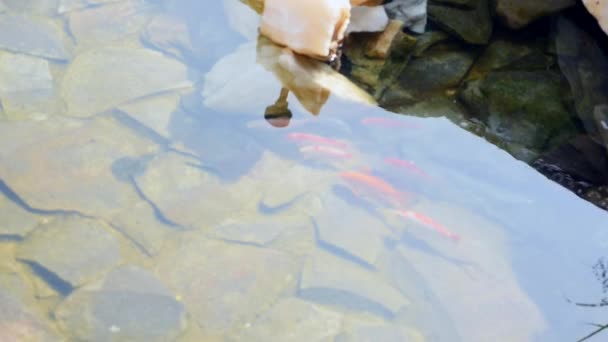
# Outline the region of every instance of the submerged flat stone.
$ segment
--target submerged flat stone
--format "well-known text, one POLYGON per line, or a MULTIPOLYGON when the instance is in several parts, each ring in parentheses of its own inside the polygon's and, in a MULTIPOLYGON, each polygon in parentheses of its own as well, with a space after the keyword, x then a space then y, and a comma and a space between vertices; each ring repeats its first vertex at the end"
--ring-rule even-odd
POLYGON ((212 236, 221 239, 228 241, 252 244, 263 246, 273 241, 282 233, 285 228, 285 225, 275 221, 266 220, 262 221, 257 220, 250 222, 232 222, 220 225, 213 231, 212 236))
POLYGON ((136 178, 136 183, 146 197, 153 202, 167 219, 189 229, 201 229, 208 230, 223 222, 226 218, 234 216, 256 193, 246 193, 231 185, 225 184, 216 176, 197 166, 201 161, 173 153, 162 154, 150 161, 144 174, 136 178))
POLYGON ((44 59, 18 54, 7 53, 0 51, 0 100, 7 116, 11 118, 26 116, 30 118, 40 115, 53 114, 57 113, 61 107, 61 101, 58 97, 55 91, 53 78, 51 74, 48 61, 44 59))
POLYGON ((342 324, 342 315, 338 313, 318 305, 292 297, 280 301, 268 311, 259 316, 250 326, 243 330, 243 336, 238 337, 238 340, 249 341, 282 341, 286 342, 293 341, 333 341, 333 338, 340 332, 342 324))
POLYGON ((60 14, 74 10, 81 9, 93 6, 111 3, 123 1, 125 0, 59 0, 58 11, 60 14))
POLYGON ((143 201, 139 201, 112 218, 110 221, 112 225, 126 236, 138 247, 150 256, 158 254, 164 243, 166 235, 170 232, 171 228, 159 221, 149 203, 143 201))
POLYGON ((86 121, 52 117, 46 120, 23 122, 7 122, 0 124, 0 144, 4 147, 0 151, 0 178, 30 206, 37 209, 76 211, 86 215, 108 219, 140 199, 132 185, 116 178, 112 171, 112 166, 116 160, 130 156, 137 157, 155 149, 153 144, 129 130, 110 118, 102 118, 86 121))
POLYGON ((22 238, 37 226, 41 217, 25 210, 7 198, 0 194, 0 216, 2 219, 0 223, 0 237, 15 237, 22 238))
POLYGON ((79 47, 90 47, 97 46, 121 39, 138 32, 146 23, 150 18, 149 6, 146 1, 138 0, 127 0, 116 3, 113 3, 101 6, 97 6, 79 11, 74 11, 69 13, 69 23, 70 31, 75 38, 79 47))
POLYGON ((30 341, 49 342, 61 340, 49 327, 48 324, 31 312, 12 296, 0 289, 0 341, 30 341))
POLYGON ((379 278, 372 272, 327 253, 319 250, 308 260, 302 272, 299 287, 299 295, 304 298, 319 302, 357 310, 365 311, 384 316, 393 316, 408 305, 409 301, 399 292, 379 278))
POLYGON ((80 288, 59 305, 55 313, 61 329, 76 340, 91 341, 173 341, 187 325, 186 314, 183 304, 177 301, 172 293, 154 276, 145 270, 132 266, 125 266, 111 272, 106 278, 101 288, 97 290, 80 288))
POLYGON ((243 245, 225 243, 205 238, 199 233, 187 233, 171 248, 167 248, 170 252, 160 256, 156 274, 181 296, 193 320, 197 322, 203 332, 210 337, 218 338, 255 318, 258 314, 267 310, 280 294, 295 286, 297 269, 295 261, 287 254, 273 250, 243 245))
POLYGON ((111 47, 106 47, 82 53, 75 59, 66 72, 62 85, 62 93, 67 103, 68 115, 77 116, 89 116, 107 110, 120 104, 146 96, 172 90, 191 87, 192 83, 188 78, 186 66, 155 51, 139 48, 111 47))
MULTIPOLYGON (((33 14, 46 15, 52 15, 56 14, 58 4, 59 0, 3 0, 5 5, 11 10, 16 12, 33 14)), ((0 4, 0 11, 1 13, 2 4, 0 4)))
POLYGON ((179 106, 181 97, 179 93, 171 93, 149 98, 149 97, 122 105, 117 107, 139 123, 153 131, 164 138, 170 138, 170 125, 175 113, 179 110, 179 106))
POLYGON ((373 217, 361 209, 350 205, 334 196, 325 199, 324 208, 319 214, 314 217, 317 233, 317 238, 321 244, 334 250, 339 254, 345 253, 345 256, 353 258, 368 265, 374 265, 376 260, 384 247, 384 239, 388 231, 384 228, 384 224, 378 219, 373 217))
POLYGON ((66 218, 53 221, 47 225, 41 227, 28 236, 20 246, 17 252, 17 259, 44 269, 50 272, 72 287, 80 286, 98 277, 112 268, 120 261, 120 253, 118 241, 106 225, 98 221, 74 218, 66 218))
POLYGON ((22 15, 0 14, 0 49, 5 49, 11 51, 55 60, 64 61, 70 58, 64 44, 63 32, 59 25, 50 20, 42 18, 22 15))
POLYGON ((418 342, 422 342, 426 340, 423 335, 417 331, 397 326, 385 325, 373 325, 361 325, 353 327, 349 329, 337 336, 334 342, 373 342, 377 341, 390 342, 400 342, 405 341, 418 342))

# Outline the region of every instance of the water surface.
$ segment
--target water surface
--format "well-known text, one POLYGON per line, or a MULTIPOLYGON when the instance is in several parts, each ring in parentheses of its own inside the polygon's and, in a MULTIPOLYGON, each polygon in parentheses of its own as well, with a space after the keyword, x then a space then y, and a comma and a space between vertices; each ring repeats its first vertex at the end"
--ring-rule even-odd
MULTIPOLYGON (((184 0, 162 2, 123 0, 88 6, 85 1, 60 1, 60 7, 33 1, 31 6, 0 5, 0 24, 21 22, 30 29, 0 36, 0 190, 0 298, 0 340, 151 340, 199 341, 203 340, 384 341, 573 341, 595 329, 587 323, 603 323, 604 311, 574 304, 596 302, 603 297, 602 285, 593 274, 608 245, 607 214, 550 181, 510 155, 444 118, 420 118, 424 113, 399 115, 336 95, 357 96, 346 88, 303 100, 290 93, 287 99, 292 118, 287 128, 275 128, 264 119, 288 78, 276 65, 290 56, 257 37, 255 13, 236 0, 207 4, 184 0)), ((324 66, 310 62, 324 76, 324 66)))

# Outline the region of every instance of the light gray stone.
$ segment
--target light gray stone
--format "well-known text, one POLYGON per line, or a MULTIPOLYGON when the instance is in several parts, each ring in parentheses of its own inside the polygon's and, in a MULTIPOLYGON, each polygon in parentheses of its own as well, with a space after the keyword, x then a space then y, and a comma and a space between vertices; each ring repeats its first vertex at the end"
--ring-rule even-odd
POLYGON ((43 320, 31 312, 12 296, 0 290, 0 341, 31 341, 50 342, 59 341, 60 337, 55 334, 43 320))
POLYGON ((167 91, 192 87, 192 83, 188 78, 186 66, 155 51, 139 48, 106 47, 98 49, 90 50, 77 56, 66 72, 62 85, 62 94, 67 104, 68 115, 79 116, 90 116, 109 109, 113 107, 142 97, 167 91))
POLYGON ((308 260, 301 274, 299 290, 299 295, 304 298, 320 302, 358 310, 366 311, 385 316, 392 317, 409 304, 409 300, 391 286, 387 284, 373 272, 338 258, 326 252, 318 251, 308 260))
POLYGON ((35 228, 41 217, 25 210, 4 196, 0 195, 0 216, 2 220, 0 223, 0 237, 13 237, 22 238, 35 228))
POLYGON ((29 16, 8 14, 2 14, 0 17, 0 49, 37 56, 54 60, 64 61, 70 58, 65 46, 63 32, 58 24, 50 20, 42 18, 29 16))
POLYGON ((373 266, 379 254, 384 249, 384 239, 388 232, 384 226, 383 222, 367 213, 361 209, 351 205, 334 196, 330 196, 324 200, 324 210, 314 217, 317 233, 317 238, 321 244, 336 250, 337 254, 346 253, 346 257, 351 257, 369 266, 373 266), (348 216, 343 214, 348 212, 348 216))
POLYGON ((89 282, 99 277, 116 265, 121 260, 118 241, 114 235, 108 231, 109 227, 98 221, 75 218, 57 219, 47 225, 41 226, 26 238, 17 251, 17 258, 32 265, 45 269, 73 288, 89 282))
POLYGON ((187 325, 186 314, 183 304, 177 301, 174 295, 165 288, 156 277, 144 270, 133 266, 124 266, 110 273, 99 290, 79 289, 60 304, 55 313, 60 326, 66 333, 77 340, 90 341, 173 341, 187 325))
POLYGON ((268 309, 277 299, 280 294, 294 290, 296 279, 297 265, 293 259, 285 253, 272 250, 243 245, 230 244, 205 238, 199 233, 192 232, 183 235, 173 248, 167 248, 170 252, 160 256, 156 273, 169 286, 181 296, 192 318, 207 335, 221 336, 251 321, 257 316, 268 309))
POLYGON ((279 302, 268 311, 259 316, 250 326, 243 330, 243 334, 237 339, 245 341, 282 341, 286 342, 309 341, 323 341, 328 342, 333 341, 335 336, 340 332, 342 323, 342 316, 338 313, 318 305, 295 298, 287 298, 279 302))

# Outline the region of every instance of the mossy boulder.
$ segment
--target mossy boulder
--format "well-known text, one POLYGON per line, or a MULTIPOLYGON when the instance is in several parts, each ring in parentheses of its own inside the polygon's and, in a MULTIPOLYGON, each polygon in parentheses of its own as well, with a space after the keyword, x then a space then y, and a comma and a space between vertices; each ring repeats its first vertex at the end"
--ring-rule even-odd
POLYGON ((452 34, 471 44, 487 44, 492 34, 493 26, 488 0, 478 0, 474 1, 468 1, 471 5, 475 5, 471 8, 465 8, 458 6, 453 6, 444 4, 445 1, 432 1, 428 6, 428 13, 430 20, 452 34))
POLYGON ((467 82, 460 95, 461 100, 468 106, 470 110, 484 121, 492 132, 508 142, 521 144, 529 148, 541 151, 549 148, 571 136, 575 130, 573 119, 562 101, 563 95, 562 81, 560 75, 551 71, 495 71, 487 74, 486 78, 467 82))

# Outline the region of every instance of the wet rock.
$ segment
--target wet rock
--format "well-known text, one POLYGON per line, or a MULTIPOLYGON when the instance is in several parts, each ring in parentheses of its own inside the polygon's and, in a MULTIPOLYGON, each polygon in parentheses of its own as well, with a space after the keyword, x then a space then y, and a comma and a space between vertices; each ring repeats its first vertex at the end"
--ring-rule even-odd
POLYGON ((469 53, 454 51, 442 52, 438 51, 436 52, 430 52, 417 59, 413 60, 405 69, 399 78, 401 84, 405 89, 409 89, 417 93, 434 91, 458 86, 473 63, 474 55, 469 53))
POLYGON ((276 177, 274 181, 267 185, 265 190, 263 190, 261 204, 268 209, 276 209, 290 205, 307 194, 313 194, 320 189, 327 188, 333 179, 333 175, 322 171, 312 170, 301 165, 295 165, 283 174, 275 173, 276 177))
POLYGON ((395 289, 387 284, 370 271, 338 258, 326 252, 318 251, 308 260, 302 272, 299 287, 299 296, 310 300, 352 309, 366 311, 385 316, 391 317, 407 306, 409 301, 395 289))
POLYGON ((99 221, 84 219, 72 218, 68 219, 57 219, 45 226, 41 226, 24 240, 17 253, 17 258, 33 266, 34 270, 44 269, 58 279, 56 280, 48 279, 52 282, 59 281, 58 286, 63 292, 91 281, 108 271, 120 261, 120 253, 117 239, 109 231, 109 227, 99 221))
POLYGON ((324 204, 325 210, 322 211, 313 218, 317 232, 317 238, 322 245, 327 247, 338 254, 370 266, 374 265, 378 256, 384 247, 384 239, 389 232, 384 226, 383 222, 372 216, 361 209, 350 205, 334 196, 325 199, 324 204), (349 215, 342 215, 348 211, 349 215))
POLYGON ((470 9, 455 7, 443 4, 429 4, 428 9, 428 13, 431 20, 441 26, 449 32, 469 43, 474 44, 487 44, 493 31, 493 23, 490 14, 490 10, 488 0, 476 0, 474 8, 470 9))
POLYGON ((527 25, 531 22, 543 16, 549 15, 560 11, 565 8, 575 5, 576 1, 574 0, 562 0, 540 1, 514 0, 496 0, 496 14, 503 20, 505 24, 511 28, 518 29, 527 25))
POLYGON ((257 319, 250 326, 243 330, 241 340, 258 341, 278 340, 283 341, 333 341, 333 338, 340 332, 342 319, 341 315, 320 306, 295 298, 287 298, 279 302, 268 311, 264 313, 257 319))
POLYGON ((142 0, 127 0, 116 3, 93 7, 80 11, 76 11, 70 12, 68 16, 69 28, 77 43, 79 48, 86 47, 92 47, 101 45, 124 38, 129 35, 135 34, 146 24, 150 17, 150 5, 142 0))
POLYGON ((58 13, 63 13, 78 9, 81 9, 97 5, 101 5, 110 3, 119 2, 125 0, 59 0, 58 13))
POLYGON ((116 160, 126 157, 137 157, 152 151, 156 148, 153 144, 137 136, 110 118, 101 118, 85 121, 62 118, 54 118, 40 121, 6 123, 0 126, 0 135, 3 147, 0 153, 0 175, 10 188, 14 191, 31 207, 41 210, 61 210, 71 212, 75 211, 87 215, 109 219, 140 198, 131 185, 116 178, 112 172, 112 165, 116 160))
POLYGON ((36 341, 47 342, 61 340, 49 327, 47 323, 43 321, 34 314, 28 310, 11 295, 0 290, 0 341, 36 341))
POLYGON ((283 231, 286 227, 280 222, 273 220, 256 220, 252 222, 228 222, 221 225, 212 232, 212 236, 229 242, 236 242, 264 246, 275 240, 283 231))
POLYGON ((20 207, 9 199, 1 195, 0 196, 0 217, 2 217, 2 222, 0 222, 0 238, 4 237, 15 238, 22 238, 35 228, 39 222, 41 217, 38 216, 27 211, 20 207))
POLYGON ((416 41, 416 46, 415 44, 413 55, 416 57, 421 57, 423 54, 425 52, 432 47, 437 44, 446 41, 451 37, 443 31, 434 30, 436 31, 430 31, 426 32, 418 37, 416 41))
MULTIPOLYGON (((34 299, 32 295, 33 291, 32 287, 25 279, 24 275, 16 270, 6 271, 0 268, 0 297, 2 293, 7 296, 10 296, 22 304, 34 304, 34 299)), ((0 306, 0 311, 2 310, 0 306)))
POLYGON ((599 131, 599 135, 602 139, 597 139, 601 141, 608 152, 608 105, 603 104, 595 107, 594 111, 594 115, 595 121, 599 131))
POLYGON ((157 52, 138 48, 107 47, 102 49, 91 50, 79 55, 68 68, 62 83, 62 93, 67 103, 69 115, 78 116, 89 116, 141 97, 175 89, 189 88, 192 84, 188 78, 186 66, 157 52))
POLYGON ((135 203, 130 207, 112 218, 110 221, 112 225, 126 236, 138 247, 146 254, 152 256, 159 253, 164 243, 166 236, 171 230, 175 228, 162 223, 154 212, 149 203, 144 201, 140 201, 135 203))
POLYGON ((335 342, 365 342, 384 341, 388 342, 411 341, 425 341, 424 337, 419 332, 412 330, 408 330, 402 327, 385 325, 364 325, 360 326, 354 327, 336 337, 335 342))
POLYGON ((487 72, 495 70, 525 70, 529 71, 536 70, 546 70, 555 63, 555 59, 546 54, 537 47, 532 44, 520 43, 506 39, 498 39, 491 42, 476 62, 468 78, 475 78, 484 76, 487 72))
POLYGON ((153 18, 146 26, 142 33, 142 40, 147 44, 159 50, 183 60, 193 57, 195 53, 189 30, 186 22, 175 16, 167 15, 158 15, 153 18))
POLYGON ((577 115, 582 122, 586 131, 598 139, 599 128, 594 113, 596 106, 608 103, 608 76, 604 70, 608 70, 608 56, 600 47, 596 41, 574 22, 561 15, 557 20, 555 41, 556 51, 558 55, 558 63, 561 71, 569 83, 577 115))
POLYGON ((56 310, 55 315, 61 328, 74 339, 90 341, 170 341, 175 339, 186 326, 186 314, 183 304, 177 301, 158 279, 148 272, 133 266, 126 266, 113 271, 108 275, 100 289, 79 289, 62 302, 56 310))
POLYGON ((198 166, 199 161, 193 158, 185 157, 172 153, 168 153, 151 160, 144 174, 136 179, 137 185, 147 199, 154 203, 163 215, 169 220, 189 229, 203 229, 208 230, 239 211, 244 204, 260 195, 252 193, 238 193, 237 189, 222 183, 220 179, 198 166))
POLYGON ((170 125, 175 113, 179 111, 179 107, 181 96, 177 93, 172 93, 151 97, 147 97, 143 99, 125 104, 118 107, 121 111, 126 113, 132 118, 147 128, 151 129, 160 136, 167 139, 171 137, 170 129, 170 125))
POLYGON ((214 337, 219 338, 224 334, 244 326, 261 313, 267 310, 280 294, 290 290, 296 285, 296 264, 290 256, 282 252, 243 245, 229 244, 204 238, 198 234, 185 234, 168 253, 161 256, 158 263, 157 274, 182 298, 192 318, 196 322, 209 338, 214 337))
POLYGON ((29 56, 9 53, 4 53, 0 51, 0 100, 8 118, 19 118, 23 117, 34 118, 39 118, 51 114, 58 113, 61 107, 61 101, 58 97, 54 89, 54 82, 49 68, 49 64, 46 60, 29 56))
POLYGON ((592 188, 583 195, 583 199, 584 198, 592 203, 605 210, 608 210, 608 186, 601 186, 592 188))
POLYGON ((574 130, 574 126, 570 116, 562 101, 562 90, 560 84, 560 74, 548 71, 535 71, 529 72, 519 71, 491 72, 482 80, 468 82, 461 94, 461 98, 469 108, 486 122, 493 134, 509 142, 514 142, 538 150, 544 150, 568 137, 574 130))
POLYGON ((59 25, 52 21, 42 18, 22 15, 2 14, 0 17, 0 49, 4 49, 15 52, 61 61, 69 60, 69 55, 64 44, 64 35, 59 25))
POLYGON ((541 156, 543 167, 547 172, 553 170, 570 175, 574 179, 588 183, 598 185, 608 184, 608 156, 603 146, 599 144, 586 135, 580 135, 563 144, 541 156))

